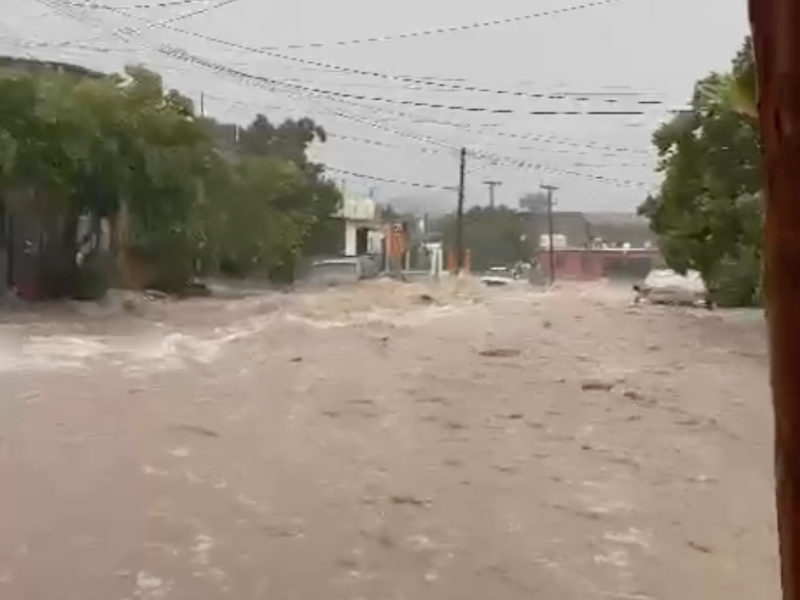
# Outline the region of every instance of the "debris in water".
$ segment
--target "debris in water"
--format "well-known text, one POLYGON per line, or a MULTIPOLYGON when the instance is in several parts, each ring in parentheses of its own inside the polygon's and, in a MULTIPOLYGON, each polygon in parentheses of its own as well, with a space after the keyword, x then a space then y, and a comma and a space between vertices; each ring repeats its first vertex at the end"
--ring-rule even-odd
POLYGON ((497 348, 493 349, 487 349, 479 351, 479 355, 484 357, 497 358, 507 358, 516 357, 521 355, 521 351, 517 349, 511 348, 497 348))
POLYGON ((392 504, 403 506, 415 506, 422 507, 430 505, 430 501, 419 498, 409 494, 396 494, 398 495, 393 495, 389 498, 392 504))
POLYGON ((585 391, 611 391, 615 387, 616 383, 613 381, 601 379, 586 379, 581 384, 581 389, 585 391))
POLYGON ((712 554, 713 552, 712 548, 704 544, 694 541, 687 542, 688 546, 699 552, 706 554, 712 554))
POLYGON ((640 392, 632 389, 628 389, 623 392, 624 397, 637 403, 644 403, 646 399, 644 395, 640 392))
POLYGON ((179 424, 172 427, 177 431, 181 431, 198 435, 205 437, 214 438, 218 438, 219 434, 213 430, 200 426, 188 424, 179 424))

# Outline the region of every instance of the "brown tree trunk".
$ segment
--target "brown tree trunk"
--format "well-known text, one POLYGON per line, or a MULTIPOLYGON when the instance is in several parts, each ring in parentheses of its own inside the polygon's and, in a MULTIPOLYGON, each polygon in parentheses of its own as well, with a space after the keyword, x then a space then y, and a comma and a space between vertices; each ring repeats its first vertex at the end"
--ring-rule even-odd
POLYGON ((780 540, 781 572, 784 600, 800 600, 800 3, 795 0, 750 0, 750 15, 757 63, 759 94, 759 116, 762 134, 766 203, 765 232, 765 288, 771 352, 771 377, 775 418, 775 467, 778 527, 780 540))

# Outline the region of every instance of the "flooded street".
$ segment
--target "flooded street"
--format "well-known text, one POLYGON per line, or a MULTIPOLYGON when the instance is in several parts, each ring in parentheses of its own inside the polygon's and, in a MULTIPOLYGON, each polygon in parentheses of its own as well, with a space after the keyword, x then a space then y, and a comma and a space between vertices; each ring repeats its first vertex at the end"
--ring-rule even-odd
POLYGON ((629 306, 628 292, 600 286, 567 286, 547 293, 530 289, 427 288, 414 284, 377 282, 356 289, 304 294, 147 304, 125 315, 47 316, 34 322, 13 314, 0 327, 0 600, 262 600, 486 600, 559 599, 684 600, 778 598, 778 577, 772 489, 771 424, 765 342, 759 315, 629 306))

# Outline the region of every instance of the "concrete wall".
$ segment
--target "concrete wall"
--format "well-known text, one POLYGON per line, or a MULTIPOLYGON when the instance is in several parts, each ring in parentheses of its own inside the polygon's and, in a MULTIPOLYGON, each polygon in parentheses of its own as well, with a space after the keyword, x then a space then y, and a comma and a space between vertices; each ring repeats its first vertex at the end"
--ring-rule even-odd
POLYGON ((378 254, 382 252, 383 241, 384 235, 382 231, 374 229, 374 225, 370 222, 346 220, 344 226, 344 245, 343 252, 345 256, 354 256, 358 255, 358 246, 357 239, 359 230, 368 229, 367 236, 367 252, 373 254, 378 254))
MULTIPOLYGON (((649 270, 658 264, 658 253, 654 251, 635 251, 630 253, 584 250, 586 249, 568 249, 555 251, 555 258, 556 278, 566 279, 589 280, 604 278, 634 279, 644 277, 649 270)), ((545 248, 537 253, 537 259, 544 274, 549 274, 549 254, 545 248)))
POLYGON ((358 227, 357 223, 350 221, 345 221, 344 250, 344 256, 356 256, 357 236, 357 231, 358 227))

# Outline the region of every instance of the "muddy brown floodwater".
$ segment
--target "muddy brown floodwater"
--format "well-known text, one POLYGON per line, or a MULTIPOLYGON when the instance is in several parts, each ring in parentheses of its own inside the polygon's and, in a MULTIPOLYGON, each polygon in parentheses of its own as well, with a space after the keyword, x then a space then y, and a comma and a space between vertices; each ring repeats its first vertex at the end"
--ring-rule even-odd
POLYGON ((437 600, 608 599, 639 600, 778 599, 778 577, 772 493, 771 422, 763 325, 758 314, 630 307, 628 293, 603 286, 567 286, 545 294, 528 288, 443 290, 393 283, 377 283, 348 291, 148 305, 132 316, 4 318, 0 358, 0 597, 4 600, 311 600, 437 600))

